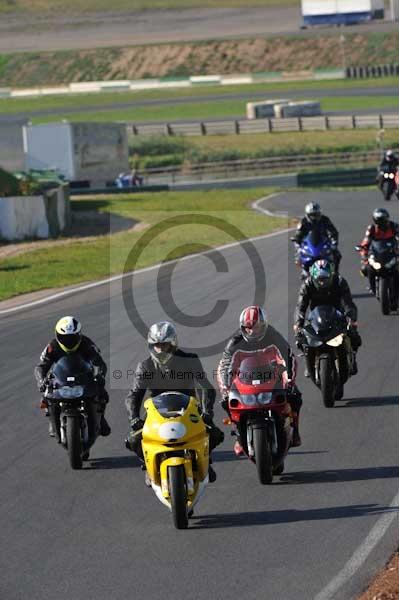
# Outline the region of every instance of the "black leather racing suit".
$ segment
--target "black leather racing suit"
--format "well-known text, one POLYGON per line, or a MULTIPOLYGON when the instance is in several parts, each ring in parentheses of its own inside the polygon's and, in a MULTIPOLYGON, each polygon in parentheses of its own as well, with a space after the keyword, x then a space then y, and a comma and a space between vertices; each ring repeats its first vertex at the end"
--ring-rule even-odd
MULTIPOLYGON (((61 347, 56 339, 52 339, 46 346, 40 356, 40 361, 34 370, 34 374, 39 387, 44 382, 51 367, 51 366, 61 358, 68 355, 61 347)), ((74 353, 79 355, 88 362, 99 368, 99 374, 104 378, 107 372, 107 366, 102 357, 100 351, 91 339, 86 336, 82 336, 81 342, 78 348, 74 353)), ((107 393, 104 388, 104 392, 108 400, 107 393)))
MULTIPOLYGON (((208 379, 198 356, 193 353, 187 353, 178 348, 166 365, 160 365, 151 356, 138 364, 134 377, 134 384, 125 401, 126 408, 128 413, 129 421, 134 425, 134 420, 140 417, 140 411, 142 403, 147 392, 153 397, 167 391, 178 391, 190 396, 196 396, 200 403, 205 422, 209 428, 210 442, 210 451, 223 440, 223 433, 213 424, 213 410, 216 394, 215 390, 208 379)), ((136 443, 134 449, 140 456, 141 444, 136 443)), ((141 442, 141 437, 136 437, 136 442, 141 442)))
MULTIPOLYGON (((312 231, 318 230, 321 236, 326 236, 336 241, 338 246, 339 233, 328 216, 322 215, 319 221, 311 222, 306 216, 302 218, 297 227, 295 235, 294 235, 297 251, 298 252, 299 247, 307 235, 312 231)), ((342 256, 337 247, 335 250, 335 266, 337 272, 342 256)))
MULTIPOLYGON (((288 341, 273 327, 269 325, 263 338, 257 341, 246 341, 240 329, 231 337, 226 346, 218 367, 218 383, 223 400, 230 388, 233 375, 232 371, 234 356, 239 350, 250 352, 264 349, 270 346, 276 346, 280 352, 286 364, 288 377, 291 381, 291 387, 288 394, 288 402, 290 403, 294 417, 294 425, 298 430, 298 417, 302 403, 302 395, 295 383, 296 371, 296 361, 288 341)), ((223 403, 224 408, 226 408, 224 402, 223 403)))
MULTIPOLYGON (((74 354, 78 354, 86 361, 98 368, 99 372, 96 378, 98 383, 99 394, 98 399, 98 410, 102 413, 101 428, 101 435, 108 435, 111 431, 105 419, 105 407, 109 400, 108 394, 105 388, 105 378, 107 371, 107 366, 102 357, 100 351, 91 339, 86 336, 82 336, 81 342, 74 354)), ((67 354, 61 347, 56 339, 52 339, 44 349, 40 356, 40 363, 34 368, 34 373, 39 389, 45 384, 46 378, 51 367, 60 359, 67 354)))
POLYGON ((319 229, 321 233, 325 233, 325 234, 338 242, 339 235, 338 231, 329 218, 328 216, 322 215, 319 221, 313 222, 309 221, 308 217, 303 217, 298 225, 296 231, 295 236, 296 243, 301 244, 305 237, 312 231, 316 229, 319 229))
MULTIPOLYGON (((305 320, 307 309, 313 310, 315 307, 323 305, 330 305, 343 312, 351 321, 356 322, 357 318, 357 307, 353 301, 350 289, 346 280, 338 274, 334 274, 332 283, 329 288, 317 288, 309 276, 302 284, 300 289, 294 317, 294 322, 298 329, 303 328, 305 320)), ((350 327, 348 331, 348 336, 351 342, 352 350, 356 353, 362 342, 356 327, 350 327)), ((308 371, 312 369, 311 360, 307 355, 308 371)))

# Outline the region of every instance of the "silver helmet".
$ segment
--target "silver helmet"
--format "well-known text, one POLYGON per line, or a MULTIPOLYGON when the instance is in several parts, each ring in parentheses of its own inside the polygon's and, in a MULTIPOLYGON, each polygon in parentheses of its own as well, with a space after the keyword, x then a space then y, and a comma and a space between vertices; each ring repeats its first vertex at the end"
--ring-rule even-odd
POLYGON ((321 208, 319 204, 315 202, 309 202, 305 207, 305 214, 307 219, 312 223, 318 222, 320 220, 321 216, 321 208))
POLYGON ((173 324, 167 321, 162 321, 152 325, 148 333, 147 340, 150 353, 154 361, 164 366, 171 358, 177 349, 177 335, 176 330, 173 324))

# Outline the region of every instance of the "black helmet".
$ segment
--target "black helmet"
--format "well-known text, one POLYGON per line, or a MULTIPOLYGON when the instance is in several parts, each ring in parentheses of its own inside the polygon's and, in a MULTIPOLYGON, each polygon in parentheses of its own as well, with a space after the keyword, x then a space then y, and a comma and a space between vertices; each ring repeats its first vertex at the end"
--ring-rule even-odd
POLYGON ((390 216, 388 212, 385 208, 376 208, 373 212, 372 217, 374 224, 380 227, 383 227, 388 225, 389 220, 390 216))
POLYGON ((312 223, 318 222, 320 220, 321 216, 321 208, 319 204, 315 202, 309 202, 305 207, 305 214, 307 219, 312 223))

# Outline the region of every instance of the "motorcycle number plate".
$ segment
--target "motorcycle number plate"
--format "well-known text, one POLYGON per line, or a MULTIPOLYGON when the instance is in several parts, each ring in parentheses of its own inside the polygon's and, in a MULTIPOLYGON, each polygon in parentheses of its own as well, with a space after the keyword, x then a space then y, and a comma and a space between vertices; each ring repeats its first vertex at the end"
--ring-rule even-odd
POLYGON ((260 385, 261 383, 261 381, 259 380, 253 380, 252 383, 252 385, 260 385))

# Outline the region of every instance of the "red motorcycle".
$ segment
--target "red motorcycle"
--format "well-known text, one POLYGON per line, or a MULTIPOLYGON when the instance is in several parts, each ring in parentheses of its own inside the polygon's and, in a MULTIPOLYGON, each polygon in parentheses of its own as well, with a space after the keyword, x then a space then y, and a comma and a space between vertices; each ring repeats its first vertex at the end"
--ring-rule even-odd
POLYGON ((261 350, 248 352, 244 351, 239 351, 235 354, 232 367, 232 384, 230 389, 228 405, 231 418, 225 422, 236 425, 236 434, 246 456, 256 465, 259 480, 261 484, 271 484, 274 475, 281 475, 284 470, 284 461, 291 444, 293 432, 291 408, 287 400, 288 386, 288 380, 285 362, 277 347, 273 345, 261 350))

